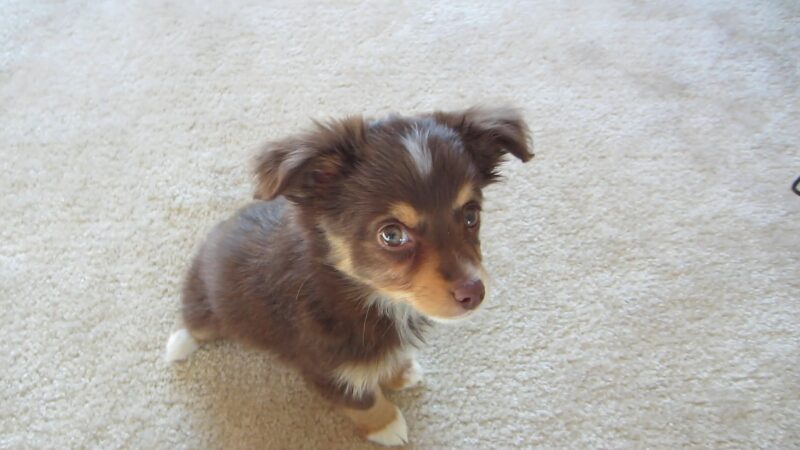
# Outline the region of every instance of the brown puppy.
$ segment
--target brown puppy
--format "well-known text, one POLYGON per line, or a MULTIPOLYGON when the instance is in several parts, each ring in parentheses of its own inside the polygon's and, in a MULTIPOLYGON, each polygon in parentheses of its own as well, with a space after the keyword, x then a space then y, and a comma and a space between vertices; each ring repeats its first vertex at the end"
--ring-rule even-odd
POLYGON ((272 351, 295 368, 326 398, 340 406, 367 438, 383 445, 401 445, 407 441, 406 423, 400 411, 384 397, 381 388, 402 389, 418 382, 422 372, 412 356, 431 321, 442 322, 465 317, 475 311, 485 296, 485 277, 479 244, 481 189, 498 179, 496 168, 507 152, 524 161, 531 159, 527 127, 517 110, 473 108, 462 112, 439 112, 413 117, 394 116, 370 122, 357 117, 316 126, 311 132, 268 144, 257 158, 256 176, 258 180, 257 200, 214 228, 189 269, 183 296, 183 317, 186 328, 173 334, 167 345, 167 360, 185 359, 197 346, 197 342, 217 338, 233 339, 272 351))

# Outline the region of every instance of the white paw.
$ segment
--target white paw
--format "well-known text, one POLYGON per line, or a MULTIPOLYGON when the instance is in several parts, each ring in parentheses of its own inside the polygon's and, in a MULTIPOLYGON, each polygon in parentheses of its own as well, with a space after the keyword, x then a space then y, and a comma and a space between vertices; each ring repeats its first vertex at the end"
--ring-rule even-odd
POLYGON ((184 360, 200 347, 198 343, 186 329, 180 329, 170 336, 166 345, 165 360, 169 362, 184 360))
POLYGON ((415 360, 412 360, 411 366, 407 370, 404 378, 406 382, 401 389, 408 389, 416 386, 420 384, 423 378, 423 370, 419 363, 415 360))
POLYGON ((400 446, 407 443, 407 424, 401 411, 395 407, 396 415, 395 419, 383 429, 367 435, 367 439, 372 442, 385 446, 400 446))

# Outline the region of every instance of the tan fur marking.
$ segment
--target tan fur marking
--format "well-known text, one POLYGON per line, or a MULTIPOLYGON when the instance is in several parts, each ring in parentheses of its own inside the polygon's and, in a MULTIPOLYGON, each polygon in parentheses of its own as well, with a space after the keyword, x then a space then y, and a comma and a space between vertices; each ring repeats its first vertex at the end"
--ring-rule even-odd
POLYGON ((449 284, 441 276, 438 271, 440 259, 437 253, 432 249, 427 252, 425 257, 408 283, 409 289, 404 289, 398 286, 379 286, 380 290, 389 297, 410 303, 418 311, 427 316, 441 317, 446 318, 460 315, 463 311, 455 302, 450 300, 449 284))
POLYGON ((375 393, 375 402, 371 408, 364 410, 360 410, 348 408, 343 408, 344 412, 354 423, 357 429, 362 433, 366 435, 382 430, 394 421, 397 417, 397 409, 394 404, 385 398, 380 388, 376 388, 375 393))
POLYGON ((325 230, 325 234, 331 249, 331 254, 333 259, 333 263, 337 269, 355 279, 360 281, 365 282, 361 277, 356 274, 352 260, 351 249, 346 240, 325 230))
POLYGON ((463 206, 471 200, 473 200, 474 190, 474 185, 469 182, 464 184, 459 191, 454 204, 453 207, 454 210, 462 208, 463 206))
POLYGON ((400 202, 393 204, 390 210, 391 215, 408 227, 415 228, 419 225, 420 219, 419 213, 409 204, 400 202))
POLYGON ((412 365, 411 360, 407 360, 401 367, 399 367, 396 371, 390 378, 382 382, 382 385, 389 389, 394 390, 400 390, 404 388, 408 383, 408 377, 407 375, 412 365))
POLYGON ((455 302, 451 300, 451 295, 449 291, 449 284, 441 276, 438 270, 440 259, 438 254, 431 250, 427 255, 425 259, 417 270, 411 282, 413 298, 411 300, 415 308, 429 316, 442 317, 450 317, 460 315, 463 311, 455 302))

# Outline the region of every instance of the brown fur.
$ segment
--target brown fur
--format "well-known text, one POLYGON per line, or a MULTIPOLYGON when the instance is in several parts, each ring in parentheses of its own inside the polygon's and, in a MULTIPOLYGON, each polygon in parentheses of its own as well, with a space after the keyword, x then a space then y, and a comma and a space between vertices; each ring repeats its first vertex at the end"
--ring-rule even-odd
POLYGON ((258 200, 215 228, 197 254, 186 278, 182 312, 187 327, 197 339, 224 337, 272 351, 300 371, 304 378, 326 398, 343 407, 363 432, 369 432, 388 422, 395 410, 377 386, 367 385, 365 390, 354 389, 336 376, 348 367, 381 369, 390 359, 399 365, 386 383, 397 386, 410 362, 398 359, 404 350, 419 344, 431 319, 449 319, 466 313, 453 298, 453 286, 464 280, 483 276, 478 229, 464 226, 463 203, 481 200, 479 189, 496 180, 496 168, 505 152, 527 161, 530 157, 527 129, 519 114, 512 109, 472 109, 462 112, 391 118, 370 122, 357 117, 316 126, 313 131, 267 145, 257 158, 258 200), (386 223, 396 222, 408 230, 414 245, 396 251, 380 245, 377 231, 386 223), (415 131, 432 171, 426 176, 402 142, 415 131))

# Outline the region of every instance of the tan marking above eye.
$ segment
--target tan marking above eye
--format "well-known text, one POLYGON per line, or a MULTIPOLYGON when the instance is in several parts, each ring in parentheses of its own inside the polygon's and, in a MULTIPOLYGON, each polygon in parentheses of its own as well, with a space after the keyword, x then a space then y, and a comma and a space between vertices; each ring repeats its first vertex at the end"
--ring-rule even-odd
POLYGON ((464 205, 473 200, 476 200, 474 193, 474 185, 470 182, 465 183, 459 191, 454 204, 453 207, 454 210, 461 209, 464 205))
POLYGON ((400 202, 392 205, 389 212, 393 217, 401 222, 406 226, 410 228, 416 228, 420 222, 420 214, 410 205, 406 203, 400 202))

